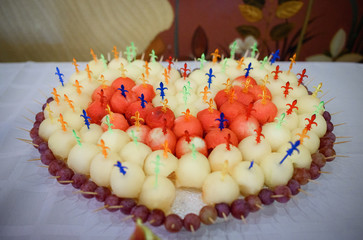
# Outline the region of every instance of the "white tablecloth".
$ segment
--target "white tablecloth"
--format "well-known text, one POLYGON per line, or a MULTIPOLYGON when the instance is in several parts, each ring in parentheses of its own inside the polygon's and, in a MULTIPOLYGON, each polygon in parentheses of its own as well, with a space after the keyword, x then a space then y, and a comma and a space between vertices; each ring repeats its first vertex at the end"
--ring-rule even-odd
MULTIPOLYGON (((0 239, 80 239, 85 240, 96 239, 128 239, 134 228, 132 220, 121 220, 125 217, 120 213, 111 213, 105 210, 92 212, 103 205, 94 199, 90 200, 74 193, 75 189, 71 185, 64 186, 51 179, 46 168, 40 167, 41 163, 26 161, 33 158, 39 158, 38 152, 30 145, 20 141, 15 138, 30 138, 26 132, 17 128, 31 129, 32 124, 22 116, 33 119, 34 113, 41 111, 41 105, 50 94, 52 87, 59 84, 54 70, 58 66, 67 79, 74 70, 72 63, 41 63, 28 62, 24 63, 0 63, 0 239)), ((322 169, 332 173, 322 175, 318 180, 318 184, 310 183, 302 187, 309 195, 300 193, 286 204, 276 203, 248 216, 246 224, 234 219, 230 216, 228 221, 211 226, 203 226, 194 234, 184 230, 176 234, 170 234, 162 227, 152 229, 163 239, 328 239, 360 239, 363 235, 363 176, 362 120, 363 86, 363 65, 344 63, 311 63, 299 62, 293 67, 293 72, 300 72, 303 68, 307 69, 308 80, 314 80, 308 85, 309 89, 323 81, 324 101, 336 98, 325 106, 330 113, 343 112, 333 115, 333 124, 347 123, 334 129, 336 136, 352 136, 352 142, 335 146, 337 154, 351 156, 347 158, 337 158, 322 169)), ((281 63, 282 69, 287 69, 289 63, 281 63)))

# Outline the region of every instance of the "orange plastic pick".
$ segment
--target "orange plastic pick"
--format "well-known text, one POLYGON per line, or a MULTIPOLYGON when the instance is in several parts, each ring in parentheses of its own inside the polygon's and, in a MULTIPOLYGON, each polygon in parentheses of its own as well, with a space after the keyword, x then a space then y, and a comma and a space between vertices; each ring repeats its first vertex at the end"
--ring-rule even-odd
POLYGON ((244 57, 242 57, 238 62, 237 69, 241 69, 244 64, 245 66, 244 61, 244 57))
POLYGON ((72 63, 75 67, 76 73, 79 73, 78 65, 79 66, 77 63, 77 62, 75 58, 73 58, 73 63, 72 63))
POLYGON ((185 120, 187 120, 188 121, 191 115, 190 112, 189 107, 188 110, 187 108, 185 112, 182 112, 183 115, 184 113, 185 120))
POLYGON ((165 113, 166 113, 167 109, 171 107, 168 105, 167 106, 168 102, 168 101, 165 97, 164 101, 162 101, 160 102, 164 105, 163 106, 161 110, 165 113))
POLYGON ((214 112, 214 102, 212 98, 211 98, 208 103, 209 106, 208 109, 209 112, 212 113, 214 112))
POLYGON ((143 87, 146 87, 146 85, 148 81, 145 77, 145 74, 144 73, 140 74, 142 75, 140 79, 142 82, 143 87))
POLYGON ((98 61, 97 57, 94 52, 92 48, 90 50, 90 54, 91 54, 95 62, 97 63, 98 61))
POLYGON ((299 136, 300 143, 303 144, 304 138, 311 138, 307 135, 308 129, 306 128, 304 128, 301 134, 299 133, 295 134, 299 136))
POLYGON ((214 53, 210 54, 213 56, 212 61, 214 63, 216 63, 218 60, 219 57, 220 59, 221 55, 220 56, 219 51, 217 48, 214 53))
POLYGON ((75 111, 73 104, 73 101, 69 99, 67 95, 65 93, 64 96, 65 100, 69 105, 70 107, 73 111, 74 113, 75 111))
POLYGON ((106 108, 106 112, 109 114, 111 122, 112 121, 114 121, 114 116, 112 111, 111 110, 109 105, 107 104, 106 108))
POLYGON ((126 72, 128 71, 124 68, 124 64, 122 62, 120 67, 121 75, 124 79, 126 77, 125 72, 126 72))
POLYGON ((114 54, 114 58, 117 59, 119 58, 119 52, 117 50, 116 46, 113 46, 113 50, 112 51, 114 54))
POLYGON ((199 92, 204 95, 203 96, 203 98, 202 96, 203 101, 207 103, 208 95, 209 94, 212 92, 208 91, 208 86, 205 86, 204 89, 204 91, 199 92))
POLYGON ((296 60, 295 62, 296 57, 296 53, 295 53, 292 58, 288 59, 291 61, 289 68, 288 73, 289 74, 292 68, 293 64, 296 64, 296 60))
POLYGON ((168 85, 170 76, 169 77, 168 71, 165 67, 164 72, 162 75, 164 76, 165 83, 168 85))
POLYGON ((93 80, 92 79, 91 75, 92 71, 90 71, 89 66, 87 63, 86 68, 86 69, 88 76, 89 81, 93 80))
POLYGON ((262 94, 258 95, 258 96, 262 98, 262 104, 266 104, 266 100, 268 100, 272 98, 268 95, 267 95, 265 90, 263 89, 262 94))
POLYGON ((247 93, 249 88, 254 86, 250 83, 251 79, 248 75, 247 78, 244 84, 243 92, 246 93, 247 93))
POLYGON ((224 91, 226 92, 224 93, 229 93, 230 90, 232 86, 230 79, 229 77, 226 81, 227 82, 222 84, 226 86, 226 87, 224 91))
POLYGON ((135 113, 135 116, 132 116, 131 119, 134 120, 135 120, 135 124, 134 124, 138 129, 141 125, 140 122, 144 122, 144 119, 140 117, 140 114, 137 110, 135 113))
POLYGON ((64 121, 62 113, 61 115, 60 113, 58 121, 61 123, 62 129, 63 131, 67 131, 66 125, 67 126, 68 126, 67 122, 64 121))
POLYGON ((76 89, 76 90, 79 95, 82 93, 81 90, 81 88, 83 88, 79 83, 79 81, 77 80, 74 81, 76 82, 72 85, 77 88, 76 89))
POLYGON ((228 101, 231 103, 233 103, 235 99, 235 91, 233 88, 232 90, 228 92, 228 101))
POLYGON ((100 80, 97 80, 101 82, 102 89, 103 89, 107 88, 106 81, 104 77, 104 75, 100 75, 100 80))
POLYGON ((102 153, 104 156, 104 158, 107 158, 108 154, 107 150, 109 150, 109 147, 105 146, 105 143, 103 139, 101 139, 100 142, 100 144, 96 145, 100 147, 101 147, 102 151, 102 153))
POLYGON ((149 74, 150 74, 149 70, 152 69, 147 65, 149 64, 148 61, 145 61, 145 65, 143 65, 145 68, 145 73, 147 78, 149 78, 149 74))
POLYGON ((168 152, 172 153, 171 152, 171 151, 169 147, 168 146, 168 142, 166 139, 163 145, 162 143, 162 145, 164 149, 163 155, 165 159, 166 158, 168 157, 168 152))
POLYGON ((53 92, 52 92, 55 102, 56 100, 56 102, 58 106, 60 101, 59 100, 60 95, 58 94, 56 89, 54 88, 53 87, 53 92))

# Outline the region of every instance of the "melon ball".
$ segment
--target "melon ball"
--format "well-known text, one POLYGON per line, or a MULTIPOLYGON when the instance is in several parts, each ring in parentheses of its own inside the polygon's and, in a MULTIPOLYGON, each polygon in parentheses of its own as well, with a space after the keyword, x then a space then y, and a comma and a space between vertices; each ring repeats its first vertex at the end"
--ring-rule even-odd
POLYGON ((239 194, 239 186, 235 181, 229 174, 220 172, 221 171, 217 171, 209 174, 206 178, 203 185, 202 190, 202 195, 203 201, 207 204, 213 205, 219 203, 224 203, 231 204, 234 200, 238 198, 239 194))
POLYGON ((98 78, 100 74, 106 70, 107 69, 107 65, 106 67, 104 63, 101 59, 96 60, 98 61, 93 60, 88 63, 90 71, 92 72, 96 79, 97 78, 98 78))
POLYGON ((194 156, 193 153, 188 153, 182 156, 179 160, 178 168, 176 170, 176 185, 179 187, 187 187, 192 188, 201 189, 203 185, 205 179, 211 171, 209 163, 207 158, 203 154, 196 152, 194 156))
POLYGON ((239 115, 231 122, 229 127, 236 135, 239 141, 240 141, 249 136, 254 134, 256 129, 257 129, 261 126, 260 125, 257 119, 252 116, 251 116, 247 118, 246 115, 239 115))
MULTIPOLYGON (((168 101, 167 105, 168 105, 170 109, 174 111, 178 105, 178 101, 176 100, 176 96, 167 94, 166 95, 164 98, 164 100, 167 99, 168 101)), ((163 101, 161 97, 160 98, 160 94, 155 94, 157 95, 153 98, 152 103, 155 107, 162 106, 163 106, 163 101)))
POLYGON ((62 129, 60 123, 58 122, 58 118, 55 118, 51 120, 50 118, 45 118, 41 123, 39 127, 39 135, 44 141, 48 141, 49 138, 55 131, 60 130, 62 129))
POLYGON ((146 143, 146 139, 151 129, 147 125, 143 125, 137 126, 133 125, 128 128, 126 132, 132 140, 133 137, 136 137, 138 142, 146 143))
POLYGON ((90 123, 89 128, 85 125, 80 129, 80 137, 82 142, 85 142, 97 144, 97 143, 99 139, 102 135, 103 134, 103 130, 101 126, 96 124, 91 124, 90 123))
MULTIPOLYGON (((308 131, 306 135, 309 137, 303 139, 303 142, 300 144, 306 147, 310 152, 312 154, 316 152, 319 148, 320 144, 320 140, 316 133, 312 131, 308 131)), ((300 136, 296 134, 302 134, 304 128, 297 128, 291 132, 291 141, 294 142, 300 139, 300 136)))
POLYGON ((286 109, 279 109, 277 116, 281 116, 282 113, 286 113, 285 114, 284 122, 281 124, 286 127, 291 131, 298 127, 298 124, 299 122, 297 113, 294 111, 290 114, 288 115, 285 110, 286 109))
POLYGON ((198 98, 198 96, 193 92, 190 93, 190 95, 186 95, 182 92, 184 91, 178 91, 178 93, 176 95, 176 99, 178 103, 178 105, 182 104, 185 105, 185 100, 186 102, 187 107, 191 106, 198 98), (187 96, 186 98, 184 97, 187 96))
POLYGON ((174 201, 176 193, 175 187, 173 183, 167 178, 162 176, 147 176, 141 190, 138 203, 144 205, 151 210, 155 209, 159 209, 167 213, 170 209, 174 201))
POLYGON ((230 144, 229 147, 229 151, 227 148, 227 144, 220 144, 213 149, 208 158, 212 171, 222 171, 224 167, 226 159, 228 162, 228 169, 229 171, 233 169, 238 163, 242 161, 242 155, 239 149, 236 147, 230 144))
POLYGON ((142 96, 140 95, 144 94, 144 98, 147 102, 151 102, 152 100, 155 96, 156 95, 154 89, 152 85, 148 84, 141 84, 134 86, 132 89, 132 91, 136 93, 137 96, 142 96))
POLYGON ((143 168, 145 159, 152 151, 150 147, 140 142, 129 142, 122 148, 120 152, 120 156, 128 162, 133 162, 137 164, 141 167, 143 168))
MULTIPOLYGON (((298 111, 298 115, 307 113, 311 114, 315 112, 316 111, 316 107, 319 106, 319 105, 321 101, 320 99, 311 95, 307 95, 300 97, 297 100, 298 111)), ((325 111, 323 109, 319 111, 319 114, 321 114, 325 111)))
POLYGON ((111 152, 107 155, 106 159, 105 156, 101 153, 97 153, 91 161, 90 170, 90 178, 99 186, 109 187, 110 185, 110 180, 111 172, 117 162, 117 161, 121 161, 121 159, 119 155, 113 152, 111 152))
POLYGON ((292 84, 298 84, 298 80, 296 76, 293 72, 284 71, 283 70, 281 74, 279 74, 279 79, 283 80, 285 82, 290 82, 292 84))
POLYGON ((221 72, 222 70, 222 65, 218 62, 206 62, 203 67, 202 70, 204 70, 204 71, 209 73, 210 69, 212 69, 212 73, 214 74, 218 72, 221 72))
POLYGON ((189 139, 188 140, 187 136, 182 136, 182 137, 178 139, 176 146, 175 155, 179 158, 185 154, 193 151, 192 150, 193 143, 196 150, 206 156, 208 155, 207 147, 205 142, 203 138, 194 136, 189 137, 189 139))
POLYGON ((258 164, 269 154, 271 153, 271 146, 270 144, 265 138, 261 137, 260 139, 260 143, 257 143, 255 135, 252 135, 245 138, 239 143, 238 147, 242 154, 244 162, 245 161, 249 161, 249 162, 253 161, 258 164))
POLYGON ((110 86, 114 80, 120 77, 121 77, 121 71, 116 69, 110 69, 110 68, 105 71, 101 73, 98 79, 100 81, 102 80, 101 77, 102 79, 101 75, 103 75, 103 76, 106 81, 106 85, 110 86))
MULTIPOLYGON (((316 119, 315 117, 314 123, 315 121, 317 125, 313 124, 311 126, 311 130, 308 131, 312 131, 320 138, 322 138, 325 134, 327 130, 327 125, 326 121, 323 116, 319 114, 315 114, 316 119)), ((308 123, 308 120, 305 119, 312 119, 312 114, 305 113, 298 116, 299 122, 298 126, 302 128, 305 128, 308 123)))
POLYGON ((111 69, 119 70, 121 72, 120 70, 121 66, 122 63, 124 67, 128 65, 128 61, 124 58, 120 57, 117 58, 115 58, 111 60, 108 64, 108 68, 111 69))
POLYGON ((164 111, 163 107, 159 106, 160 107, 156 107, 150 110, 147 115, 145 121, 147 125, 151 128, 163 127, 166 126, 166 127, 171 129, 172 128, 174 124, 175 116, 173 112, 168 108, 167 107, 164 111))
POLYGON ((73 137, 73 132, 71 131, 56 130, 53 134, 51 134, 48 140, 48 144, 49 148, 53 153, 56 158, 59 159, 65 160, 68 156, 70 151, 77 142, 74 136, 73 137))
POLYGON ((94 144, 85 142, 80 145, 76 144, 71 150, 68 156, 67 164, 73 171, 88 176, 90 175, 90 167, 92 159, 99 153, 100 153, 100 149, 94 144))
POLYGON ((159 171, 159 176, 163 176, 167 177, 177 169, 178 165, 178 160, 173 154, 167 153, 167 154, 166 158, 163 150, 156 150, 149 154, 145 161, 144 166, 144 170, 146 175, 154 175, 155 171, 159 171))
MULTIPOLYGON (((87 71, 83 70, 85 71, 74 72, 69 78, 68 82, 72 84, 74 84, 77 79, 79 83, 87 83, 89 80, 87 71)), ((91 72, 91 79, 93 75, 91 72)))
POLYGON ((197 136, 202 137, 203 133, 203 129, 201 124, 199 120, 195 117, 191 115, 186 116, 186 115, 178 117, 174 120, 174 125, 173 130, 176 137, 178 138, 182 137, 185 133, 187 130, 191 137, 192 136, 197 136))
POLYGON ((195 82, 191 79, 188 78, 188 77, 184 79, 183 77, 178 79, 174 82, 174 85, 176 89, 177 92, 182 93, 185 86, 189 88, 189 82, 190 84, 190 92, 191 94, 195 94, 196 90, 197 90, 197 86, 195 82))
POLYGON ((176 141, 175 133, 174 135, 173 131, 168 128, 164 129, 162 128, 153 128, 149 133, 147 136, 146 140, 146 144, 153 150, 157 150, 164 149, 164 145, 167 140, 168 146, 172 153, 176 152, 175 151, 176 141))
POLYGON ((125 67, 126 73, 125 71, 125 76, 135 81, 136 84, 141 84, 142 82, 140 78, 141 74, 143 71, 142 67, 139 67, 134 64, 129 64, 125 67))
POLYGON ((254 102, 253 107, 254 111, 251 112, 251 115, 256 118, 259 122, 260 124, 264 124, 267 122, 272 122, 275 118, 278 110, 276 106, 273 102, 269 101, 264 102, 261 99, 254 102))
POLYGON ((184 103, 180 103, 182 104, 178 104, 174 111, 175 115, 175 117, 179 117, 183 115, 184 111, 185 113, 188 108, 189 110, 191 115, 192 115, 196 116, 198 112, 198 111, 194 105, 194 103, 192 104, 190 104, 186 106, 185 105, 184 103))
POLYGON ((109 127, 106 122, 108 115, 109 121, 111 124, 111 129, 119 129, 123 131, 126 131, 129 127, 129 125, 126 119, 123 114, 117 113, 112 113, 112 115, 109 114, 103 117, 101 121, 101 126, 104 132, 105 131, 109 131, 109 127))
POLYGON ((113 129, 112 131, 107 131, 102 134, 98 142, 99 145, 101 139, 103 139, 105 146, 109 147, 110 151, 116 152, 120 152, 120 151, 127 143, 131 141, 131 140, 127 133, 121 130, 117 129, 113 129))
MULTIPOLYGON (((62 100, 58 105, 55 100, 47 104, 49 105, 49 109, 51 113, 51 115, 54 119, 58 117, 59 117, 60 114, 66 111, 69 107, 70 106, 66 105, 62 100)), ((46 119, 49 118, 49 111, 45 110, 44 112, 44 116, 46 119)))
POLYGON ((231 170, 231 175, 235 181, 239 186, 240 191, 243 196, 256 195, 257 195, 264 185, 264 174, 262 170, 258 164, 254 162, 253 164, 250 162, 242 161, 244 162, 240 162, 231 170))
POLYGON ((271 83, 267 83, 266 86, 269 90, 270 91, 272 96, 274 97, 277 96, 281 96, 281 95, 283 92, 282 86, 285 86, 286 83, 283 80, 279 79, 270 79, 269 82, 271 83))
POLYGON ((211 130, 207 133, 205 137, 205 141, 207 145, 207 149, 210 150, 221 144, 226 143, 227 143, 228 136, 230 135, 230 143, 235 146, 239 145, 238 144, 238 140, 237 137, 234 132, 233 132, 229 129, 225 128, 221 130, 219 129, 215 129, 211 130))
POLYGON ((190 79, 190 81, 195 83, 199 86, 203 86, 208 84, 208 76, 207 76, 205 71, 200 69, 199 69, 192 71, 188 78, 190 79))
POLYGON ((67 126, 68 128, 73 130, 73 129, 77 131, 81 129, 84 125, 84 120, 80 115, 83 113, 80 111, 76 111, 68 110, 64 112, 63 117, 64 121, 67 122, 68 125, 67 126))
POLYGON ((286 185, 288 182, 292 177, 294 169, 291 159, 286 159, 281 163, 282 159, 284 158, 285 154, 281 153, 272 153, 268 155, 261 161, 260 166, 262 169, 264 173, 265 183, 268 187, 273 188, 280 185, 286 185))
MULTIPOLYGON (((286 157, 290 159, 291 159, 292 162, 295 168, 304 168, 308 170, 310 169, 310 167, 312 160, 311 154, 309 150, 304 146, 303 145, 299 145, 298 148, 299 152, 295 151, 291 154, 293 155, 286 157)), ((291 144, 287 143, 286 143, 279 148, 278 152, 285 154, 286 154, 287 150, 291 148, 291 144)))
POLYGON ((277 126, 279 125, 275 122, 271 123, 268 123, 264 125, 262 129, 262 133, 265 137, 266 141, 267 140, 271 147, 272 151, 277 151, 279 147, 280 147, 284 144, 290 141, 291 137, 291 134, 289 129, 282 125, 283 126, 277 126))
POLYGON ((292 85, 293 89, 291 91, 289 95, 294 99, 297 99, 301 97, 306 96, 308 95, 308 91, 305 86, 301 85, 297 86, 298 85, 292 85))
POLYGON ((292 103, 294 99, 292 97, 288 96, 286 98, 283 96, 274 96, 272 100, 272 101, 276 106, 279 109, 286 109, 286 105, 292 103))
POLYGON ((119 171, 122 170, 117 166, 113 166, 113 167, 110 173, 110 185, 113 193, 117 196, 121 198, 137 198, 141 191, 145 179, 145 175, 142 169, 138 164, 131 162, 121 162, 123 168, 124 166, 124 172, 119 171))
MULTIPOLYGON (((219 122, 215 120, 221 117, 220 116, 221 112, 215 109, 214 108, 211 112, 209 109, 205 109, 199 112, 198 111, 197 117, 200 121, 204 130, 205 131, 207 132, 215 128, 218 128, 219 124, 219 122)), ((225 122, 225 126, 227 125, 225 122)))

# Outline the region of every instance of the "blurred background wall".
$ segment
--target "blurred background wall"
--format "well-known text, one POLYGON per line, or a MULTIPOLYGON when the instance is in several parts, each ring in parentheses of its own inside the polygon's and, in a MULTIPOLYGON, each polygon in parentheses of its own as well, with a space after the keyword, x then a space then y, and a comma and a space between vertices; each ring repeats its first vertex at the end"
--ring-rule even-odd
POLYGON ((153 48, 158 55, 173 56, 182 60, 195 59, 205 52, 207 56, 217 48, 225 56, 229 56, 229 46, 237 39, 240 57, 256 40, 262 57, 280 48, 281 60, 288 60, 297 49, 300 37, 302 43, 298 60, 343 61, 362 61, 363 47, 363 2, 359 0, 314 0, 229 0, 225 1, 215 0, 59 0, 0 0, 0 62, 17 61, 71 61, 74 56, 79 61, 88 61, 91 57, 89 53, 92 47, 97 55, 110 53, 114 45, 122 52, 133 41, 138 48, 138 53, 146 52, 147 55, 153 48), (305 19, 307 20, 306 31, 301 39, 301 33, 305 19))

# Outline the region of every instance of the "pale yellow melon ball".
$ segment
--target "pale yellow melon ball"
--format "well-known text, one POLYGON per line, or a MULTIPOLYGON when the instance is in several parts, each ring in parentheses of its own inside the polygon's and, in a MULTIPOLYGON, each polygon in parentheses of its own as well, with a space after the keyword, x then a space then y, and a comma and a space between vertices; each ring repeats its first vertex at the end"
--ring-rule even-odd
MULTIPOLYGON (((327 130, 327 125, 325 120, 323 116, 319 114, 315 114, 316 119, 315 117, 314 123, 315 121, 317 125, 313 124, 311 124, 311 130, 309 131, 313 131, 319 138, 322 138, 325 134, 327 130)), ((312 119, 312 115, 314 114, 305 113, 298 116, 299 122, 298 126, 302 128, 305 128, 308 123, 308 120, 306 119, 312 119)))
POLYGON ((282 125, 280 126, 275 122, 271 122, 273 123, 268 123, 263 126, 262 129, 262 133, 265 137, 265 139, 269 142, 272 151, 277 151, 279 147, 286 143, 286 142, 290 141, 291 137, 291 134, 289 129, 282 125))
POLYGON ((63 113, 63 118, 66 123, 67 121, 67 126, 68 128, 73 130, 73 129, 77 131, 81 129, 84 125, 84 121, 82 117, 80 116, 82 113, 81 111, 77 109, 74 111, 73 111, 70 109, 63 113))
POLYGON ((298 84, 298 80, 296 74, 292 73, 294 72, 283 71, 280 75, 279 73, 279 78, 283 80, 285 82, 290 82, 290 84, 296 84, 296 85, 298 84))
MULTIPOLYGON (((210 89, 207 89, 208 92, 210 92, 210 93, 207 93, 208 100, 212 98, 213 100, 215 96, 221 89, 215 87, 211 85, 210 89)), ((206 85, 200 85, 198 88, 196 93, 199 98, 204 96, 203 92, 205 91, 205 87, 208 87, 208 84, 204 84, 206 85)), ((225 85, 223 85, 223 90, 225 87, 225 85)))
MULTIPOLYGON (((167 99, 168 101, 167 105, 168 105, 170 109, 174 111, 178 105, 178 100, 177 102, 176 96, 167 94, 166 95, 164 98, 164 100, 167 99)), ((163 101, 159 94, 158 94, 153 98, 152 102, 154 107, 161 106, 163 106, 163 101)))
POLYGON ((53 153, 56 158, 65 160, 67 158, 70 151, 76 143, 77 143, 75 138, 73 135, 72 131, 69 130, 65 131, 61 130, 57 130, 52 134, 51 134, 48 140, 48 144, 49 148, 53 153))
POLYGON ((293 99, 289 96, 286 97, 286 98, 282 95, 275 95, 274 97, 273 95, 272 101, 276 106, 279 109, 286 109, 287 105, 285 104, 290 104, 292 103, 294 99, 293 99))
POLYGON ((47 119, 43 120, 39 127, 39 135, 44 141, 48 141, 49 137, 57 130, 62 130, 61 125, 58 121, 58 118, 53 118, 52 120, 49 118, 45 118, 47 119))
MULTIPOLYGON (((279 109, 277 115, 277 116, 281 116, 282 113, 285 113, 285 116, 283 126, 287 127, 290 131, 295 130, 293 129, 297 128, 299 122, 297 113, 294 111, 290 114, 289 115, 286 113, 286 109, 279 109)), ((296 110, 295 108, 294 110, 296 110)))
POLYGON ((297 99, 301 97, 309 95, 308 94, 308 90, 303 85, 299 85, 295 84, 292 86, 293 88, 289 94, 293 99, 297 99))
POLYGON ((197 116, 198 111, 197 110, 195 106, 194 107, 194 103, 189 103, 186 107, 184 103, 181 103, 175 108, 174 113, 174 114, 176 118, 180 116, 184 115, 183 112, 186 112, 187 109, 189 109, 191 115, 196 116, 197 116))
MULTIPOLYGON (((320 99, 311 95, 304 95, 306 96, 299 97, 297 100, 297 105, 299 109, 298 110, 298 114, 303 114, 308 113, 310 114, 316 111, 316 107, 319 106, 320 102, 320 99)), ((324 110, 320 110, 318 114, 322 114, 324 110)))
POLYGON ((56 103, 56 101, 53 101, 48 104, 50 112, 47 110, 44 111, 44 114, 45 118, 49 118, 49 113, 51 114, 53 118, 58 118, 60 115, 62 113, 67 109, 70 107, 64 103, 61 99, 59 104, 56 103))
POLYGON ((178 165, 178 160, 173 154, 169 153, 167 153, 167 157, 165 158, 163 150, 156 150, 158 151, 154 151, 150 154, 148 156, 145 161, 144 166, 144 170, 146 175, 154 175, 156 171, 160 171, 158 175, 167 177, 177 169, 178 165))
POLYGON ((174 82, 181 77, 179 71, 174 68, 171 68, 169 73, 169 71, 168 68, 163 68, 156 76, 156 77, 160 83, 161 80, 165 85, 166 87, 173 86, 174 82), (168 84, 166 84, 165 77, 165 69, 168 77, 168 84))
POLYGON ((119 58, 115 58, 110 61, 108 65, 108 68, 111 69, 119 70, 121 74, 120 68, 121 70, 121 65, 122 63, 125 68, 128 64, 128 63, 126 59, 121 57, 117 57, 119 58))
POLYGON ((253 195, 257 195, 264 185, 264 175, 262 170, 258 164, 254 162, 248 162, 244 161, 239 163, 235 166, 231 172, 231 175, 235 181, 239 186, 241 194, 244 196, 253 195))
POLYGON ((125 67, 126 73, 125 71, 125 76, 135 81, 136 84, 141 84, 142 82, 140 78, 141 78, 141 74, 144 72, 143 69, 138 67, 138 66, 131 64, 130 64, 125 67))
POLYGON ((174 201, 176 193, 175 187, 173 183, 167 178, 162 176, 158 176, 154 175, 155 176, 147 176, 141 190, 138 203, 146 206, 151 210, 155 209, 159 209, 167 213, 170 209, 174 201))
POLYGON ((229 171, 233 169, 235 165, 242 161, 242 154, 240 150, 236 147, 230 144, 229 147, 229 151, 226 144, 220 144, 214 148, 208 157, 208 158, 211 168, 212 171, 222 171, 224 167, 225 163, 225 160, 228 160, 228 169, 229 171))
MULTIPOLYGON (((86 82, 88 82, 88 80, 89 80, 87 71, 79 71, 78 73, 76 72, 73 73, 70 77, 68 81, 69 83, 74 84, 77 79, 80 84, 86 82)), ((91 72, 91 79, 93 75, 91 72)))
POLYGON ((265 184, 269 187, 273 188, 279 185, 286 185, 287 183, 291 178, 292 177, 294 168, 291 159, 286 159, 281 163, 282 160, 286 154, 280 153, 272 153, 268 155, 261 161, 260 166, 262 169, 264 174, 265 184))
POLYGON ((80 137, 82 142, 85 142, 97 144, 98 142, 98 141, 104 132, 101 126, 96 124, 90 124, 88 129, 87 125, 84 125, 80 130, 80 137))
POLYGON ((262 66, 252 66, 254 69, 250 71, 250 76, 256 80, 257 84, 261 85, 262 83, 263 85, 263 81, 265 77, 265 76, 269 74, 270 73, 263 68, 260 67, 262 66))
POLYGON ((119 167, 113 166, 110 177, 110 185, 113 193, 119 197, 124 198, 137 198, 141 191, 145 179, 145 175, 142 169, 139 165, 132 162, 123 162, 122 165, 125 169, 125 174, 121 172, 119 167))
POLYGON ((126 161, 129 162, 133 162, 137 164, 142 168, 143 168, 145 159, 152 151, 150 147, 140 142, 134 143, 136 142, 129 142, 122 148, 120 152, 120 156, 126 161))
POLYGON ((82 145, 77 144, 72 148, 68 156, 68 158, 67 163, 70 168, 77 173, 80 173, 86 175, 90 175, 90 167, 92 159, 96 156, 96 154, 100 153, 100 148, 96 146, 97 145, 90 143, 84 142, 80 144, 82 145))
POLYGON ((239 186, 235 181, 228 173, 224 173, 217 171, 218 172, 213 172, 208 175, 204 182, 202 189, 202 197, 203 201, 207 204, 213 205, 219 203, 224 203, 231 204, 234 200, 238 198, 239 194, 239 186))
POLYGON ((192 153, 184 154, 179 160, 179 164, 176 170, 176 176, 177 178, 176 183, 178 187, 188 187, 192 188, 201 189, 204 181, 210 172, 210 168, 208 160, 202 153, 196 152, 194 157, 192 153))
POLYGON ((110 180, 111 172, 115 164, 117 164, 117 161, 121 161, 121 159, 119 155, 113 152, 109 152, 109 153, 105 159, 105 156, 101 153, 97 153, 91 161, 90 170, 90 176, 93 181, 99 186, 103 186, 106 187, 110 186, 110 180))
MULTIPOLYGON (((291 156, 288 156, 289 160, 290 158, 295 168, 304 168, 308 170, 310 169, 310 167, 312 160, 311 154, 309 150, 303 145, 300 145, 297 147, 299 151, 300 152, 294 151, 291 156)), ((287 150, 291 148, 291 144, 287 143, 285 144, 279 148, 278 152, 285 154, 286 154, 287 150)))
POLYGON ((242 154, 244 162, 245 161, 249 161, 249 162, 253 161, 259 164, 264 157, 270 153, 271 153, 271 146, 270 144, 265 138, 261 137, 260 142, 261 143, 257 143, 256 138, 256 136, 252 135, 245 138, 239 143, 238 147, 242 154))
POLYGON ((285 86, 285 82, 283 80, 279 79, 274 79, 273 75, 270 76, 272 77, 268 79, 270 83, 266 84, 267 87, 271 93, 271 94, 273 97, 277 96, 281 96, 283 93, 284 89, 280 87, 285 86))
MULTIPOLYGON (((308 131, 306 135, 308 136, 308 138, 304 138, 302 143, 301 144, 307 148, 310 152, 312 154, 316 152, 319 148, 320 144, 320 140, 318 136, 312 131, 308 131)), ((300 136, 296 134, 302 134, 304 129, 305 128, 298 128, 294 130, 293 129, 291 137, 292 135, 291 141, 294 142, 300 139, 300 136)))
POLYGON ((220 90, 225 88, 225 85, 222 85, 227 82, 228 77, 225 73, 219 72, 217 72, 213 74, 216 76, 212 78, 212 81, 211 88, 220 90))
POLYGON ((99 144, 101 139, 104 141, 105 145, 106 146, 110 148, 110 151, 119 152, 127 143, 131 141, 131 140, 128 134, 125 132, 119 129, 113 129, 103 133, 98 141, 99 144))
POLYGON ((222 65, 218 62, 215 63, 211 62, 206 62, 203 67, 202 70, 206 72, 204 73, 209 73, 209 70, 212 69, 212 73, 214 74, 218 72, 222 72, 222 65))
POLYGON ((181 78, 177 79, 174 84, 175 88, 177 92, 178 93, 182 93, 184 88, 184 86, 189 88, 189 83, 187 82, 190 82, 190 93, 195 94, 196 90, 197 90, 197 86, 195 82, 188 77, 184 79, 182 76, 181 78))
POLYGON ((153 62, 152 61, 148 63, 150 77, 154 78, 155 79, 159 82, 162 80, 158 78, 158 77, 163 69, 163 66, 158 62, 157 61, 153 62))
POLYGON ((105 71, 100 73, 100 74, 97 80, 99 82, 102 84, 107 84, 105 85, 110 86, 114 80, 120 77, 121 77, 121 72, 120 70, 112 69, 108 69, 105 71), (103 82, 102 77, 102 75, 105 81, 106 82, 103 82))
POLYGON ((203 70, 197 69, 198 70, 194 70, 188 77, 191 79, 189 80, 193 82, 198 86, 203 86, 208 84, 208 76, 206 74, 207 72, 203 70))
POLYGON ((107 70, 107 66, 105 66, 104 62, 100 59, 99 59, 96 61, 93 60, 88 63, 90 71, 92 72, 96 79, 97 78, 98 78, 100 74, 106 70, 107 70))

